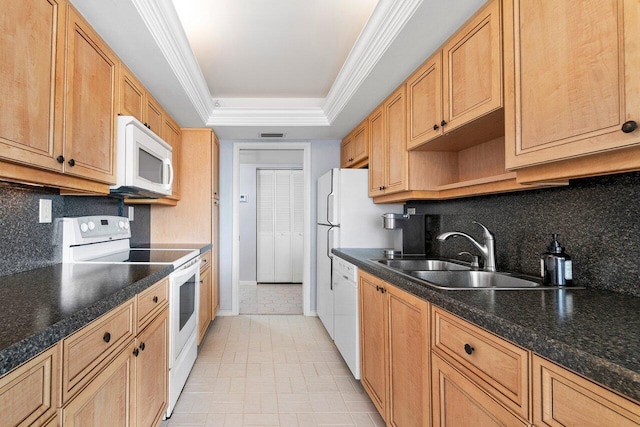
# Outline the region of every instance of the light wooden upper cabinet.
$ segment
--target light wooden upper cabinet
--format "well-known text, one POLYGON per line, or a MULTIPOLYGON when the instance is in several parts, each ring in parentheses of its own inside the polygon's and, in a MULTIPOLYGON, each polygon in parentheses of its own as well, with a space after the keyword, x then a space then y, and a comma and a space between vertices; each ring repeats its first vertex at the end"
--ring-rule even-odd
POLYGON ((369 163, 370 184, 369 195, 372 197, 406 190, 408 183, 408 156, 406 148, 406 116, 405 89, 403 85, 384 101, 380 109, 373 112, 369 119, 370 156, 369 163))
POLYGON ((144 123, 155 133, 160 136, 162 131, 162 126, 164 114, 162 109, 159 103, 147 92, 146 97, 144 123))
POLYGON ((384 136, 384 130, 383 107, 381 105, 368 116, 369 127, 369 196, 372 197, 384 194, 383 186, 385 182, 385 159, 384 136))
POLYGON ((341 155, 340 168, 348 168, 352 161, 352 157, 351 153, 352 149, 353 136, 351 132, 342 140, 341 145, 341 155))
POLYGON ((172 147, 172 158, 173 174, 172 195, 166 197, 170 199, 179 200, 180 198, 180 176, 182 168, 181 165, 181 131, 177 124, 167 116, 164 119, 161 137, 172 147))
MULTIPOLYGON (((640 35, 640 6, 637 0, 567 0, 548 2, 525 0, 505 0, 504 19, 505 34, 514 35, 505 38, 506 138, 506 168, 520 168, 640 144, 640 130, 630 130, 635 127, 628 123, 629 134, 623 131, 623 124, 631 121, 640 122, 640 50, 636 44, 640 35)), ((583 175, 589 174, 589 165, 583 165, 583 175)))
POLYGON ((534 354, 533 361, 533 377, 534 421, 536 426, 573 426, 588 427, 607 426, 628 427, 640 425, 640 407, 637 403, 620 396, 584 378, 538 356, 534 354))
POLYGON ((0 62, 0 98, 2 102, 2 114, 0 114, 0 158, 57 171, 62 171, 62 165, 55 159, 62 154, 64 59, 66 7, 66 1, 46 0, 24 0, 26 1, 7 2, 3 6, 0 18, 0 50, 2 58, 0 62))
POLYGON ((160 105, 128 69, 123 64, 120 68, 120 88, 119 105, 118 114, 133 116, 159 136, 161 136, 163 128, 163 111, 160 105))
POLYGON ((64 157, 65 173, 115 185, 115 157, 116 109, 118 97, 118 60, 108 47, 82 18, 73 7, 69 7, 67 42, 67 57, 65 111, 65 150, 64 157))
POLYGON ((501 0, 492 0, 456 33, 456 35, 445 44, 442 50, 443 96, 443 121, 439 124, 444 127, 444 132, 449 132, 475 119, 503 106, 502 85, 502 35, 501 0))
POLYGON ((348 135, 343 140, 341 146, 341 167, 346 168, 358 168, 367 166, 368 153, 369 147, 369 121, 366 119, 361 123, 348 135))
POLYGON ((145 122, 145 90, 143 86, 125 66, 120 66, 120 90, 119 109, 118 111, 120 115, 132 116, 141 122, 145 122))
POLYGON ((501 0, 493 0, 481 9, 439 50, 424 63, 406 82, 407 96, 407 149, 433 149, 437 151, 455 151, 496 138, 505 132, 500 118, 487 119, 489 124, 480 122, 479 129, 480 136, 472 136, 468 133, 444 140, 438 138, 491 113, 500 110, 503 106, 502 61, 502 35, 501 0), (487 132, 486 127, 496 128, 487 132))
POLYGON ((411 149, 442 135, 441 121, 443 120, 442 111, 442 77, 441 70, 442 52, 439 50, 430 58, 408 79, 406 84, 407 96, 407 149, 411 149))

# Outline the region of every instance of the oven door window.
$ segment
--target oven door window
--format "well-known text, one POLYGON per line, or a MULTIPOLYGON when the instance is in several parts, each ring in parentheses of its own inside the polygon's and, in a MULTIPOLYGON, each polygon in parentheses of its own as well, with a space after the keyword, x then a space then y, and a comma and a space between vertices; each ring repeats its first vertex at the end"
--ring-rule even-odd
POLYGON ((138 147, 138 174, 140 178, 143 178, 151 182, 158 184, 163 184, 163 175, 164 169, 162 160, 150 153, 146 151, 141 147, 138 147))
POLYGON ((180 286, 179 310, 179 330, 181 331, 195 312, 196 289, 195 282, 195 274, 189 280, 180 286))

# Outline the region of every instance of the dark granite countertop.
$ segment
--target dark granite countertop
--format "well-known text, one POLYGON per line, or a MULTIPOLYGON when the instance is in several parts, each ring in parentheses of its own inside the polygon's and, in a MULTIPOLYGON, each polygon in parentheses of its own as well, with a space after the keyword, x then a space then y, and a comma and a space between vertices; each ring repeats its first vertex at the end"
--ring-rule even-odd
MULTIPOLYGON (((80 329, 95 319, 113 309, 168 275, 174 270, 171 265, 121 264, 73 264, 63 263, 12 275, 0 276, 0 370, 0 376, 28 360, 67 336, 80 329)), ((150 246, 156 248, 193 249, 203 253, 211 249, 211 244, 155 244, 150 246)))
POLYGON ((640 298, 604 291, 589 289, 494 291, 490 290, 456 291, 436 290, 369 260, 371 258, 385 258, 381 249, 334 249, 333 253, 382 279, 459 316, 504 338, 623 394, 640 401, 640 298))
POLYGON ((71 264, 63 263, 21 273, 0 277, 0 323, 2 327, 0 334, 0 375, 4 374, 124 302, 168 275, 173 270, 172 266, 160 265, 96 264, 71 264))

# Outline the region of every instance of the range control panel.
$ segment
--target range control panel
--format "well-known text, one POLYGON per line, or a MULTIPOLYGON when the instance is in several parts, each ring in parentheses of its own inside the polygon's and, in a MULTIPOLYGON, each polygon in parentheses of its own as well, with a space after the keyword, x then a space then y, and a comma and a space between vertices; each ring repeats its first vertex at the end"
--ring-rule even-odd
POLYGON ((63 235, 68 245, 77 245, 89 243, 93 243, 118 239, 131 238, 131 233, 129 219, 125 217, 113 216, 85 216, 83 217, 63 218, 63 235))

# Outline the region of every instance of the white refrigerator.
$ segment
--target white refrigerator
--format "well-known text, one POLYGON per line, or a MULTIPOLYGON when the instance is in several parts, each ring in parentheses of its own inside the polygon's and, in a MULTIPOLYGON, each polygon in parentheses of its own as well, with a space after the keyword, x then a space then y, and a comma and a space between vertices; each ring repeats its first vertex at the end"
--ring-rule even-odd
POLYGON ((387 204, 374 204, 372 199, 368 197, 368 169, 341 169, 333 168, 318 179, 317 190, 317 273, 316 281, 317 313, 332 339, 334 338, 334 297, 332 279, 332 266, 333 258, 331 252, 332 248, 393 248, 397 233, 393 230, 387 230, 383 228, 382 214, 387 213, 402 213, 403 205, 387 204))

